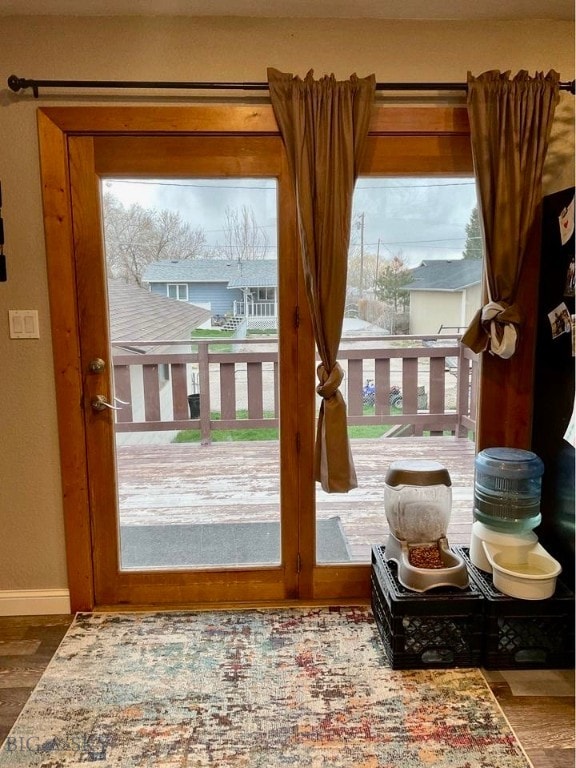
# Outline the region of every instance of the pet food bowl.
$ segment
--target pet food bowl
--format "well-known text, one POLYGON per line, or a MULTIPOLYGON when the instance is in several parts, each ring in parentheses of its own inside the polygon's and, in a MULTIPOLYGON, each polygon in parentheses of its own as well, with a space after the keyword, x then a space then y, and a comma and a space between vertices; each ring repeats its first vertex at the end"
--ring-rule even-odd
POLYGON ((397 577, 400 584, 406 588, 416 592, 424 592, 430 589, 440 587, 456 587, 464 590, 469 584, 466 566, 462 558, 450 549, 447 539, 443 537, 431 542, 409 543, 405 540, 399 540, 394 534, 390 534, 385 549, 385 559, 394 561, 397 565, 397 577), (444 567, 440 568, 423 568, 414 566, 410 561, 410 550, 417 547, 437 547, 444 567))
POLYGON ((550 598, 555 593, 557 576, 561 573, 561 565, 538 543, 533 544, 530 548, 517 549, 490 543, 484 540, 483 545, 486 556, 492 568, 493 585, 502 593, 516 598, 528 600, 540 600, 550 598))
POLYGON ((448 472, 439 462, 422 460, 393 461, 385 478, 385 510, 390 529, 385 551, 385 559, 395 561, 398 567, 398 581, 406 588, 420 593, 436 587, 457 587, 462 589, 468 586, 468 575, 465 563, 461 557, 450 550, 446 534, 451 512, 451 480, 448 472), (411 560, 411 550, 417 547, 428 549, 442 562, 442 566, 417 567, 411 560))
POLYGON ((501 549, 507 548, 510 562, 523 560, 526 554, 538 541, 537 535, 532 531, 527 531, 523 533, 505 533, 493 529, 477 521, 473 524, 470 542, 470 559, 474 566, 487 573, 492 573, 492 566, 486 554, 484 546, 485 542, 501 549))

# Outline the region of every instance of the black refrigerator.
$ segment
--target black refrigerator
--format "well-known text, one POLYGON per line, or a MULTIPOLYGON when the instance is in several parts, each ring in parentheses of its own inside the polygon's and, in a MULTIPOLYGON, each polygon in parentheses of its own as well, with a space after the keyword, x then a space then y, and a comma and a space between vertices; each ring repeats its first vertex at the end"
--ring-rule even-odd
POLYGON ((536 532, 542 544, 563 566, 562 581, 573 588, 575 567, 575 452, 572 438, 565 439, 567 429, 571 421, 574 407, 575 373, 574 340, 574 261, 575 257, 574 214, 574 187, 543 197, 542 214, 542 235, 534 389, 535 399, 533 419, 532 450, 543 459, 545 470, 542 483, 542 497, 541 502, 542 522, 536 532))

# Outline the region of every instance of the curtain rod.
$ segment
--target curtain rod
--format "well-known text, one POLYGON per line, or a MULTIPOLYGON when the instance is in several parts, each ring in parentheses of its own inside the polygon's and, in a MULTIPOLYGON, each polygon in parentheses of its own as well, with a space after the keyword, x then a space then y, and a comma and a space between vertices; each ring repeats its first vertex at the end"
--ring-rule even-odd
MULTIPOLYGON (((201 82, 113 81, 75 80, 42 80, 21 78, 15 75, 11 75, 7 82, 10 89, 15 92, 31 88, 35 99, 39 97, 39 88, 51 88, 148 89, 222 90, 267 91, 269 87, 267 82, 201 82)), ((376 83, 376 90, 383 91, 467 91, 467 83, 376 83)), ((559 89, 575 94, 575 80, 559 83, 559 89)))

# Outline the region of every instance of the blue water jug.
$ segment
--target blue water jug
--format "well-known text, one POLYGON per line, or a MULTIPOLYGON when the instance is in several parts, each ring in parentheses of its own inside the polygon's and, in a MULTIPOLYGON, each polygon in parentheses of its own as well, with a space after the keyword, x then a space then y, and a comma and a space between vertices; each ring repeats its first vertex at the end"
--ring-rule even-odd
POLYGON ((474 519, 497 531, 513 533, 522 533, 531 530, 540 524, 541 479, 544 472, 543 461, 533 452, 516 448, 494 447, 479 452, 475 460, 474 519))

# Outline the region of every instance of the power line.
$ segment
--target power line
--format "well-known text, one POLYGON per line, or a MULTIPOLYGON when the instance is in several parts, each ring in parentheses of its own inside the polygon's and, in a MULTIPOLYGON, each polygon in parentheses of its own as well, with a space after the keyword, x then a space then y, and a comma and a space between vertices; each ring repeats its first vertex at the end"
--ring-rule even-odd
MULTIPOLYGON (((145 185, 162 186, 184 188, 198 188, 219 190, 220 189, 252 190, 275 191, 276 184, 270 186, 248 185, 230 185, 204 184, 193 182, 160 181, 145 179, 140 180, 112 179, 107 179, 107 181, 117 184, 130 184, 134 185, 141 184, 145 185)), ((427 184, 391 185, 364 185, 360 178, 356 185, 357 189, 362 190, 385 189, 393 190, 398 189, 423 189, 438 188, 460 186, 471 186, 475 185, 475 181, 465 182, 455 182, 427 184)))
POLYGON ((141 180, 107 179, 107 181, 116 184, 122 184, 162 186, 185 188, 198 188, 219 190, 224 189, 258 190, 271 191, 275 191, 276 185, 271 186, 243 185, 229 185, 207 184, 202 184, 194 182, 169 182, 145 179, 141 180))
POLYGON ((442 187, 465 186, 471 186, 475 185, 475 181, 468 182, 451 182, 444 184, 401 185, 385 186, 378 185, 368 186, 364 186, 357 182, 356 188, 364 190, 383 189, 388 189, 392 190, 399 189, 414 189, 421 188, 425 189, 442 187))
MULTIPOLYGON (((466 239, 464 235, 460 237, 436 239, 430 239, 406 241, 384 241, 381 237, 379 243, 384 246, 391 245, 409 245, 414 244, 437 243, 458 242, 462 241, 466 239)), ((378 244, 373 242, 371 243, 364 243, 366 245, 374 246, 378 244)))

